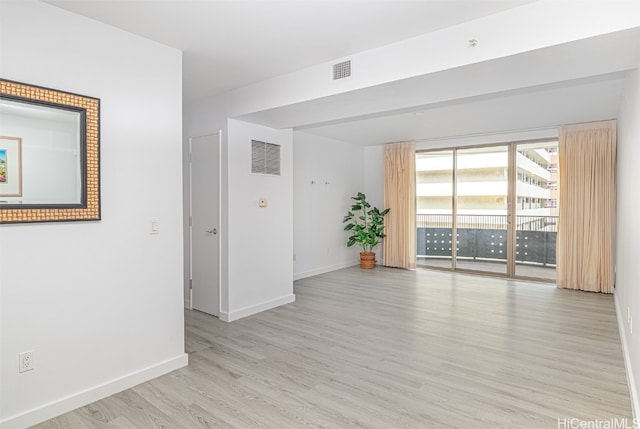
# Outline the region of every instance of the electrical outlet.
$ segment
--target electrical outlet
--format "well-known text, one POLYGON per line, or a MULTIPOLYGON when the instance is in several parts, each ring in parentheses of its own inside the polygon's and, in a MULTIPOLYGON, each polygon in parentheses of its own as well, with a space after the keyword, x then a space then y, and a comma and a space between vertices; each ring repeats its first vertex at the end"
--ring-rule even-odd
POLYGON ((22 372, 30 371, 34 369, 34 351, 26 351, 19 354, 19 373, 24 373, 22 372))

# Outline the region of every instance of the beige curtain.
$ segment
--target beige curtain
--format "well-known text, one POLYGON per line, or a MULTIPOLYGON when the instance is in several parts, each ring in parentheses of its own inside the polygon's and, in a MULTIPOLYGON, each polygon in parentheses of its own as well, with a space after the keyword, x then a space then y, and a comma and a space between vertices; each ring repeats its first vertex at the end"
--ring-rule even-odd
POLYGON ((559 150, 559 166, 560 212, 557 242, 557 287, 605 293, 612 293, 614 284, 615 195, 616 121, 599 122, 564 126, 560 129, 559 150))
POLYGON ((383 264, 386 266, 402 268, 416 268, 416 227, 415 146, 415 142, 402 142, 384 144, 384 205, 383 209, 390 208, 390 212, 385 216, 385 229, 386 237, 383 242, 383 264))

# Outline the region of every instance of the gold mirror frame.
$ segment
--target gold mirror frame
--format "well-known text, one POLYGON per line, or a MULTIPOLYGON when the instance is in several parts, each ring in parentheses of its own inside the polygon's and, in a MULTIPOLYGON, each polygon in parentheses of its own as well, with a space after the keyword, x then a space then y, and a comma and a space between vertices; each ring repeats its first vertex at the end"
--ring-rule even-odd
POLYGON ((0 204, 0 224, 9 223, 49 222, 68 221, 93 221, 101 219, 100 200, 100 99, 27 84, 0 79, 0 98, 23 103, 77 111, 81 113, 81 126, 80 135, 82 191, 80 204, 0 204))

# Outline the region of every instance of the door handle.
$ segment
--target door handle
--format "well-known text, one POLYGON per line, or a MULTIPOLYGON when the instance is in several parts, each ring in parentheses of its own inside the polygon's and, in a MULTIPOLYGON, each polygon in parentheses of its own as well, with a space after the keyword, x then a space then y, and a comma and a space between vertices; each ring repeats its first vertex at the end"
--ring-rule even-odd
POLYGON ((214 228, 210 230, 206 230, 205 232, 210 234, 217 235, 217 228, 214 228))

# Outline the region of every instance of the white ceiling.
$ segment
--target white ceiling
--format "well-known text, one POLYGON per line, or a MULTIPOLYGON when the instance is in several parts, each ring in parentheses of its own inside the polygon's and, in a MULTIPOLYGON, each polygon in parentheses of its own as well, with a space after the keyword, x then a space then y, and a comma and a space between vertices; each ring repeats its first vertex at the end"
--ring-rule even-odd
POLYGON ((619 72, 590 78, 585 78, 559 84, 551 84, 433 104, 401 113, 390 113, 317 126, 301 127, 302 131, 317 135, 362 145, 382 144, 387 142, 417 140, 432 140, 478 134, 537 129, 567 124, 615 118, 620 102, 625 73, 619 72))
POLYGON ((485 16, 527 3, 533 0, 377 0, 373 1, 355 0, 196 0, 124 0, 45 0, 46 2, 176 48, 183 51, 183 93, 185 102, 214 95, 232 89, 311 66, 485 16))
MULTIPOLYGON (((630 30, 419 77, 247 115, 242 119, 278 128, 292 127, 313 134, 364 145, 405 140, 429 140, 446 137, 547 127, 562 124, 613 118, 617 116, 626 71, 640 64, 640 27, 630 30)), ((505 0, 386 0, 376 1, 354 0, 231 0, 167 0, 163 1, 137 0, 44 0, 52 4, 179 49, 183 51, 183 90, 185 103, 276 76, 485 16, 533 1, 505 0)))

